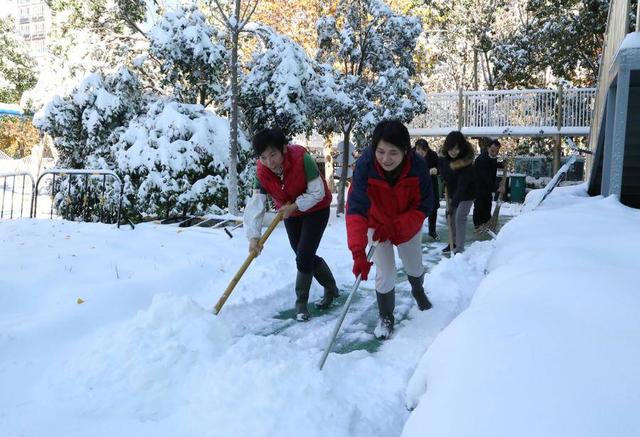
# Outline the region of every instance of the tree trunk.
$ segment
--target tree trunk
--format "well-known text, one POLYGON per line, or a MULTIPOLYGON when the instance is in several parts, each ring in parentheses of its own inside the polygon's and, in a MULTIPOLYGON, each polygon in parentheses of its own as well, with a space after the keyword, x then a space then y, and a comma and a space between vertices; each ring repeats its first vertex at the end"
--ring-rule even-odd
POLYGON ((342 165, 338 191, 337 208, 336 213, 340 214, 344 213, 345 201, 345 194, 348 175, 349 164, 350 150, 349 144, 350 142, 350 136, 351 126, 348 129, 344 131, 343 143, 342 158, 342 165))
POLYGON ((238 28, 240 9, 240 0, 236 0, 234 13, 235 21, 231 30, 232 36, 231 73, 231 112, 230 135, 229 167, 228 180, 228 212, 233 215, 238 215, 238 176, 237 172, 238 156, 238 62, 239 28, 238 28))
POLYGON ((324 159, 325 167, 324 165, 325 173, 325 179, 327 183, 328 187, 331 192, 335 191, 335 187, 334 176, 333 177, 334 170, 332 150, 332 142, 331 135, 327 135, 324 139, 324 159))

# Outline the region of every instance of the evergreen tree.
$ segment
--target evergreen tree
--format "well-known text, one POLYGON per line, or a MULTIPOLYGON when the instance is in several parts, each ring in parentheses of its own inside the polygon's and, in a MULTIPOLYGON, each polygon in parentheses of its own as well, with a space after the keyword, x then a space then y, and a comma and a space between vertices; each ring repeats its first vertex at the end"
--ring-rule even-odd
POLYGON ((272 29, 264 26, 255 26, 252 30, 262 40, 262 46, 256 49, 248 66, 249 70, 242 82, 239 102, 248 131, 252 134, 266 127, 279 127, 290 137, 310 131, 312 122, 307 101, 311 91, 310 87, 315 84, 314 62, 310 60, 302 48, 288 38, 275 33, 272 29))
POLYGON ((14 23, 12 19, 7 19, 0 17, 0 102, 9 103, 18 103, 23 92, 28 89, 34 86, 36 82, 36 63, 29 55, 23 41, 15 36, 14 23))
POLYGON ((206 19, 199 9, 191 6, 186 8, 178 7, 175 11, 167 12, 149 32, 150 44, 149 53, 158 60, 161 74, 161 83, 178 100, 187 103, 199 103, 206 106, 214 101, 221 102, 225 94, 225 80, 228 74, 228 62, 229 54, 223 42, 219 40, 219 32, 207 23, 206 19))
POLYGON ((344 211, 344 195, 346 186, 349 145, 353 135, 361 147, 364 143, 364 139, 373 126, 383 118, 396 118, 407 123, 425 109, 424 93, 419 85, 412 83, 415 72, 413 52, 422 29, 419 19, 395 13, 381 0, 344 0, 339 3, 335 17, 324 16, 317 22, 318 46, 317 61, 327 64, 320 69, 311 105, 317 117, 316 122, 317 129, 322 133, 329 131, 342 132, 344 145, 342 171, 338 193, 338 214, 344 211))

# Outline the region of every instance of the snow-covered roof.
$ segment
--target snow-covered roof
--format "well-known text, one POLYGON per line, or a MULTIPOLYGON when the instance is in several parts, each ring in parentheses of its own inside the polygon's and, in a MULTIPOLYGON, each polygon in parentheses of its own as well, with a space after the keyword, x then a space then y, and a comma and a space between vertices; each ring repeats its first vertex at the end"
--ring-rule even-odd
POLYGON ((620 46, 619 50, 624 50, 634 48, 640 48, 640 32, 632 32, 628 34, 627 34, 625 38, 620 46))

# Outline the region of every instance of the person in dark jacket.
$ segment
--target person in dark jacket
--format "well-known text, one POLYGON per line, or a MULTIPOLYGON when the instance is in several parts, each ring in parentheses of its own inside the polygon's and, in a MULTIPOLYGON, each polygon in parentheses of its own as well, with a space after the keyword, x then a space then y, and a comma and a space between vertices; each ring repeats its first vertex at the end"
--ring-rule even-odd
POLYGON ((476 229, 490 221, 493 192, 500 192, 504 190, 496 180, 498 166, 497 157, 501 146, 499 141, 494 139, 480 154, 476 159, 474 163, 474 167, 476 191, 476 196, 474 201, 473 222, 476 229))
POLYGON ((368 243, 372 241, 380 242, 374 251, 373 262, 376 266, 376 294, 379 312, 379 321, 374 333, 377 338, 386 339, 392 334, 394 326, 395 290, 396 270, 394 250, 396 246, 412 289, 412 293, 420 311, 432 308, 423 288, 424 272, 421 248, 421 232, 424 219, 432 213, 433 194, 425 160, 411 150, 409 130, 398 120, 384 120, 374 128, 371 143, 357 160, 348 196, 346 218, 348 246, 353 256, 353 274, 366 280, 372 263, 368 262, 365 251, 368 243))
MULTIPOLYGON (((475 178, 473 166, 475 156, 473 148, 460 131, 452 131, 446 136, 443 146, 444 158, 441 162, 441 168, 450 201, 450 213, 454 245, 454 251, 458 253, 464 251, 467 218, 475 197, 475 178)), ((445 247, 444 252, 448 252, 449 247, 445 247)))
POLYGON ((430 148, 428 142, 424 139, 420 138, 415 143, 415 152, 426 160, 432 186, 434 198, 432 213, 429 215, 428 220, 429 235, 435 240, 439 240, 436 230, 437 211, 440 201, 438 175, 438 163, 439 161, 438 154, 430 148))
POLYGON ((316 254, 321 239, 328 222, 332 196, 313 159, 302 146, 290 144, 280 129, 266 129, 255 135, 252 141, 253 151, 258 159, 254 191, 244 210, 244 225, 249 243, 249 251, 257 255, 261 250, 259 242, 266 203, 266 196, 270 195, 278 210, 284 210, 284 222, 290 244, 296 255, 297 275, 295 285, 296 299, 295 303, 296 319, 301 322, 310 319, 307 306, 311 282, 314 277, 324 288, 324 296, 315 306, 322 309, 328 308, 338 293, 338 287, 330 269, 324 260, 316 254))

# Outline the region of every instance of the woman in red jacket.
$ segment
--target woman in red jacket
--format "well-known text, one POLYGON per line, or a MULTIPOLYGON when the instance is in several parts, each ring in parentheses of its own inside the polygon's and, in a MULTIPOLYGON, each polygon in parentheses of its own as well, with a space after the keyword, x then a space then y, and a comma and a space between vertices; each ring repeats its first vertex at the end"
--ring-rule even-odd
POLYGON ((380 242, 374 252, 373 262, 376 266, 376 294, 379 311, 379 321, 374 333, 377 338, 384 339, 391 335, 394 327, 395 287, 396 270, 394 250, 396 246, 411 285, 412 293, 421 311, 432 307, 423 289, 424 271, 421 248, 421 232, 423 221, 432 212, 433 194, 425 160, 411 150, 409 132, 401 122, 394 120, 384 120, 375 127, 370 146, 365 149, 356 163, 348 198, 346 219, 348 244, 354 259, 353 274, 366 280, 372 263, 367 262, 365 251, 369 240, 380 242))
POLYGON ((255 184, 253 194, 245 207, 244 216, 244 224, 249 242, 249 251, 259 255, 261 248, 258 242, 261 235, 262 222, 266 207, 266 196, 271 195, 277 209, 284 210, 284 221, 290 244, 296 255, 297 274, 295 286, 296 299, 295 304, 296 318, 299 322, 309 320, 309 314, 307 306, 311 282, 314 277, 324 288, 324 297, 315 305, 321 309, 328 308, 338 293, 336 282, 326 262, 316 252, 328 221, 332 196, 314 161, 302 146, 290 144, 280 129, 266 129, 253 136, 252 144, 255 155, 258 159, 255 184))

